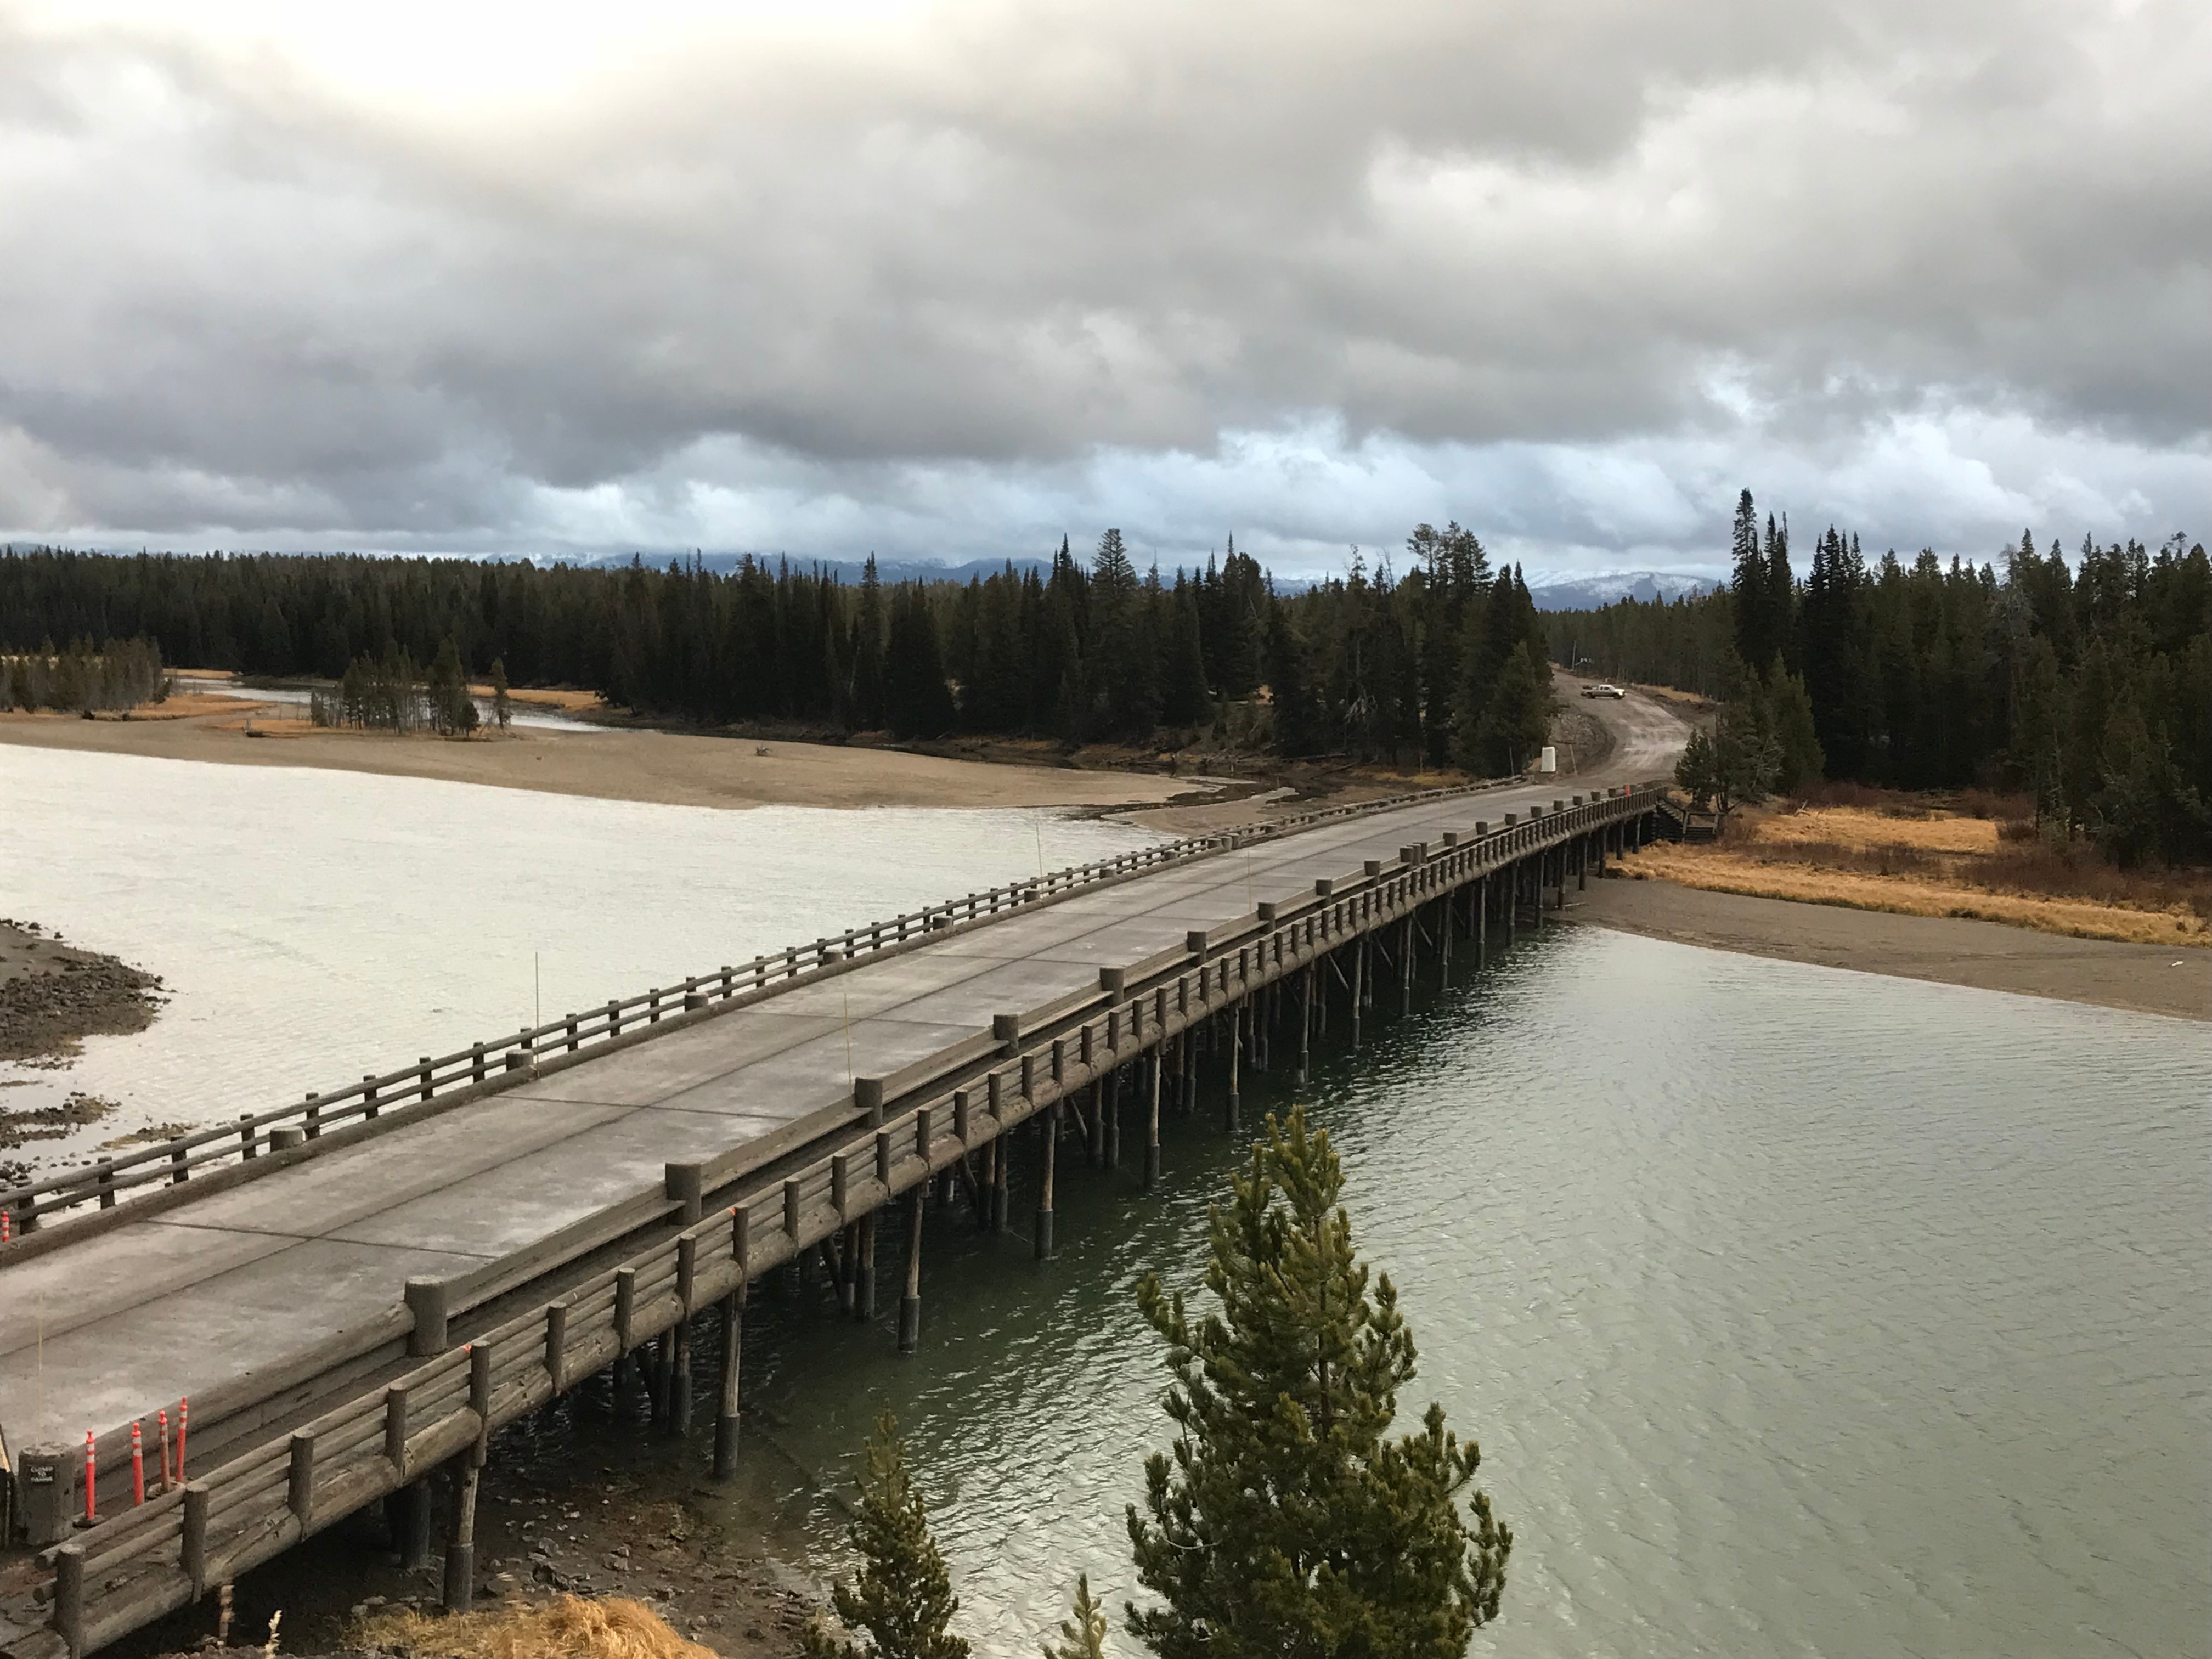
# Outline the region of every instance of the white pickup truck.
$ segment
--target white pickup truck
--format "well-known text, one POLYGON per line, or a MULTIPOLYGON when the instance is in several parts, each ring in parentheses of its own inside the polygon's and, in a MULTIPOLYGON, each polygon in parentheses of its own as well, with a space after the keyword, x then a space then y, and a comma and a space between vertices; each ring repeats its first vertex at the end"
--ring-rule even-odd
POLYGON ((1608 683, 1601 683, 1583 687, 1581 695, 1587 698, 1604 698, 1624 699, 1626 694, 1623 689, 1608 683))

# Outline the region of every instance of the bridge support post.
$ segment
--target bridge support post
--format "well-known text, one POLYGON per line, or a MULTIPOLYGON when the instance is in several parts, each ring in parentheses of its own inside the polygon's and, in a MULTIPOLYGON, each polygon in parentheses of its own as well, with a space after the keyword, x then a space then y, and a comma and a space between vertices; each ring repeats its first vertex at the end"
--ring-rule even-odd
POLYGON ((392 1494, 387 1499, 387 1522, 403 1571, 417 1571, 428 1566, 434 1512, 433 1495, 427 1479, 418 1479, 392 1494))
POLYGON ((858 1224, 857 1278, 855 1295, 855 1316, 863 1321, 871 1321, 876 1316, 878 1297, 876 1259, 877 1231, 877 1212, 872 1211, 861 1218, 858 1224))
POLYGON ((1413 1000, 1414 957, 1417 939, 1415 915, 1410 912, 1401 924, 1401 1017, 1410 1017, 1413 1000))
POLYGON ((1036 1260, 1044 1261, 1053 1255, 1054 1242, 1054 1186, 1058 1133, 1061 1107, 1056 1101, 1043 1115, 1040 1158, 1039 1196, 1034 1226, 1034 1249, 1036 1260))
POLYGON ((1315 965, 1310 962, 1304 972, 1301 982, 1299 1007, 1300 1028, 1295 1084, 1304 1086, 1309 1079, 1315 981, 1315 965))
POLYGON ((672 1351, 667 1427, 672 1434, 680 1438, 688 1433, 691 1423, 693 1407, 692 1396, 691 1330, 689 1314, 681 1316, 671 1333, 672 1351))
POLYGON ((739 1438, 738 1419, 741 1338, 745 1290, 743 1285, 721 1298, 721 1360, 719 1402, 712 1469, 715 1480, 728 1480, 733 1474, 739 1438))
POLYGON ((1008 1226, 1010 1206, 1010 1167, 1012 1149, 1009 1141, 1010 1131, 1003 1128, 993 1142, 992 1182, 989 1195, 990 1230, 994 1233, 1004 1233, 1008 1226))
POLYGON ((1195 1028, 1187 1028, 1178 1042, 1179 1074, 1181 1087, 1181 1112, 1187 1118, 1194 1115, 1197 1103, 1198 1085, 1197 1056, 1193 1046, 1195 1028))
POLYGON ((1229 1077, 1224 1126, 1232 1135, 1241 1132, 1240 1066, 1245 1005, 1240 1000, 1230 1008, 1229 1077))
POLYGON ((1362 1015, 1368 952, 1368 936, 1362 933, 1354 951, 1354 966, 1351 997, 1351 1048, 1356 1054, 1361 1046, 1362 1015))
POLYGON ((918 1348, 921 1324, 921 1262, 923 1227, 923 1209, 919 1188, 908 1197, 908 1243, 904 1291, 900 1304, 898 1346, 901 1352, 912 1352, 918 1348))
POLYGON ((442 1603, 449 1613, 467 1613, 471 1608, 473 1595, 475 1554, 474 1533, 479 1472, 473 1450, 456 1460, 443 1565, 442 1603))
POLYGON ((1160 1170, 1160 1110, 1164 1054, 1163 1045, 1154 1048, 1150 1057, 1146 1139, 1142 1170, 1142 1189, 1149 1193, 1157 1186, 1160 1170))
POLYGON ((1588 879, 1589 842, 1587 837, 1577 838, 1576 845, 1576 869, 1578 891, 1587 891, 1588 879))
POLYGON ((1442 989, 1450 988, 1453 935, 1455 930, 1456 895, 1447 891, 1440 908, 1440 954, 1442 989))
POLYGON ((656 1428, 665 1424, 667 1410, 667 1382, 670 1367, 668 1350, 669 1338, 665 1332, 651 1340, 644 1365, 648 1401, 649 1424, 656 1428))
POLYGON ((1121 1137, 1120 1116, 1122 1072, 1119 1067, 1110 1074, 1107 1092, 1103 1168, 1113 1170, 1120 1168, 1121 1137))
POLYGON ((1105 1078, 1095 1079, 1091 1085, 1091 1110, 1089 1126, 1089 1155, 1093 1167, 1101 1170, 1107 1167, 1105 1133, 1106 1089, 1105 1078))

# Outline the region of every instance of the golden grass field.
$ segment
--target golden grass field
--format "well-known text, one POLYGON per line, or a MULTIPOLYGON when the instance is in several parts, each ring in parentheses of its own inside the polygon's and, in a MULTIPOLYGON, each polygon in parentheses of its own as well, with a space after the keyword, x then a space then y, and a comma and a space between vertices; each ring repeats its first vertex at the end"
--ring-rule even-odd
POLYGON ((713 1650, 683 1638, 646 1604, 623 1597, 593 1601, 563 1593, 543 1603, 511 1602, 465 1614, 429 1615, 405 1608, 376 1614, 360 1621, 349 1633, 355 1645, 363 1651, 393 1650, 427 1659, 715 1659, 713 1650))
POLYGON ((2008 840, 1997 820, 1936 811, 1911 817, 1858 806, 1786 807, 1779 811, 1738 813, 1718 843, 1656 843, 1626 860, 1626 873, 1695 888, 1906 915, 1967 917, 2070 936, 2150 944, 2212 946, 2212 878, 2198 872, 2133 872, 2113 870, 2085 852, 2052 848, 2035 840, 2008 840))

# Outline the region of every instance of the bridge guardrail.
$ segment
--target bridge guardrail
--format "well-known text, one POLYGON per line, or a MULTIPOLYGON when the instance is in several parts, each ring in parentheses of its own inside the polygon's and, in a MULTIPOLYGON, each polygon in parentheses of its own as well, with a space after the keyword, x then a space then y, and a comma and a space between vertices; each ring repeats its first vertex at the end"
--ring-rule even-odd
POLYGON ((499 1083, 550 1056, 574 1054, 677 1015, 794 985, 867 956, 921 942, 933 933, 1048 902, 1170 864, 1271 840, 1329 822, 1453 798, 1497 787, 1494 780, 1324 808, 1238 830, 1176 840, 1007 884, 690 977, 439 1056, 431 1056, 279 1106, 177 1136, 78 1168, 0 1190, 12 1243, 0 1244, 0 1270, 47 1218, 87 1205, 109 1210, 136 1191, 182 1186, 209 1166, 238 1164, 319 1139, 329 1131, 499 1083))
POLYGON ((1528 853, 1651 809, 1656 789, 1636 785, 1469 838, 1447 830, 1434 857, 1420 848, 1186 939, 1186 947, 1100 974, 1100 987, 1006 1018, 992 1066, 948 1091, 944 1080, 975 1063, 972 1038, 905 1069, 891 1099, 878 1087, 849 1140, 781 1176, 720 1193, 707 1214, 702 1194, 718 1192, 712 1174, 691 1190, 690 1223, 633 1255, 318 1417, 59 1545, 41 1558, 53 1573, 47 1591, 54 1649, 80 1656, 179 1606, 464 1451, 481 1462, 489 1433, 553 1399, 586 1376, 836 1232, 1120 1065, 1352 939, 1528 853))

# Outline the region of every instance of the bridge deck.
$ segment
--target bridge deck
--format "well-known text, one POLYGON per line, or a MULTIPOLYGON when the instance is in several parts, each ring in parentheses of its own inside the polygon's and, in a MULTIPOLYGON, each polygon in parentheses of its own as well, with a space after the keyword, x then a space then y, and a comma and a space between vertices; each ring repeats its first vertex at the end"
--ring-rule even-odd
POLYGON ((254 1373, 392 1309, 408 1276, 453 1277, 521 1250, 659 1180, 667 1162, 709 1158, 757 1140, 847 1097, 852 1076, 882 1075, 990 1028, 992 1016, 1097 984, 1097 970, 1178 945, 1188 933, 1248 915, 1255 901, 1290 899, 1411 842, 1583 791, 1649 777, 1668 763, 1680 733, 1672 716, 1639 700, 1603 709, 1619 739, 1606 765, 1581 775, 1343 822, 1069 898, 596 1057, 495 1096, 82 1241, 0 1273, 0 1417, 12 1445, 74 1443, 157 1406, 254 1373))

